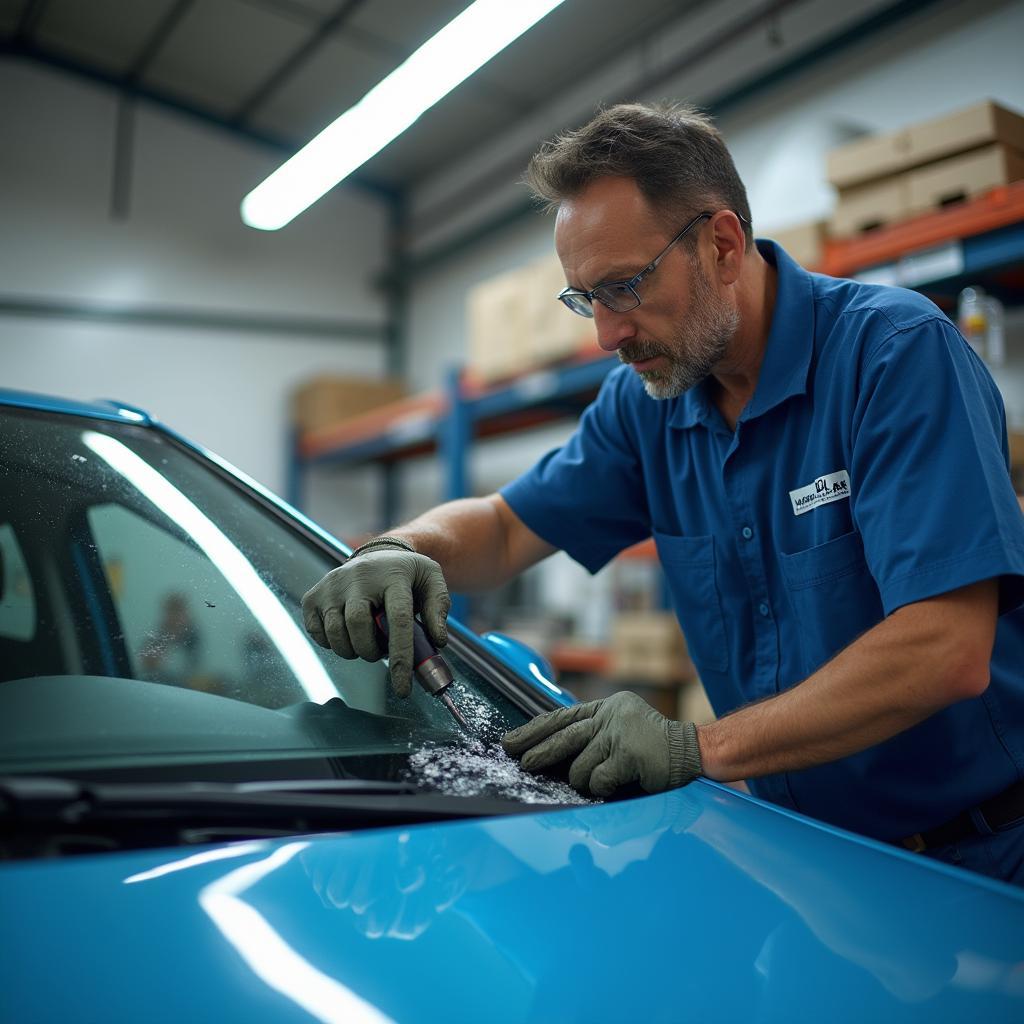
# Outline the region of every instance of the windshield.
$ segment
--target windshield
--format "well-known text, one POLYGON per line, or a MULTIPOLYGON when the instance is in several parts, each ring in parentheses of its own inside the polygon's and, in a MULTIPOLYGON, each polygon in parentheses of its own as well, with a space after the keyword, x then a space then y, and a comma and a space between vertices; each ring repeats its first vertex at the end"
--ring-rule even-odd
MULTIPOLYGON (((241 780, 288 777, 407 778, 424 750, 466 740, 442 704, 415 686, 409 701, 391 697, 385 662, 346 661, 312 643, 301 626, 301 595, 339 562, 320 545, 206 461, 160 432, 141 426, 25 410, 0 410, 0 774, 43 773, 99 778, 241 780)), ((529 717, 470 663, 465 643, 454 642, 443 652, 455 676, 452 693, 485 745, 529 717)))

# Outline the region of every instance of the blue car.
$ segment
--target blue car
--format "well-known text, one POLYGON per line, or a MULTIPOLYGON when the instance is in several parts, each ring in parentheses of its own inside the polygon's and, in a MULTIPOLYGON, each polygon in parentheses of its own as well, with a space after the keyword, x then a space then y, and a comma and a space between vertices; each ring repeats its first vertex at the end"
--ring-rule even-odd
POLYGON ((300 596, 348 554, 345 546, 228 465, 134 408, 0 392, 0 1020, 14 1022, 244 1021, 248 1022, 957 1021, 1024 1021, 1024 891, 828 826, 707 780, 658 796, 624 793, 602 804, 583 800, 558 776, 528 777, 497 746, 500 733, 570 700, 531 653, 499 638, 482 639, 454 623, 446 652, 467 731, 426 691, 401 702, 388 693, 386 664, 345 661, 309 641, 301 625, 300 596))

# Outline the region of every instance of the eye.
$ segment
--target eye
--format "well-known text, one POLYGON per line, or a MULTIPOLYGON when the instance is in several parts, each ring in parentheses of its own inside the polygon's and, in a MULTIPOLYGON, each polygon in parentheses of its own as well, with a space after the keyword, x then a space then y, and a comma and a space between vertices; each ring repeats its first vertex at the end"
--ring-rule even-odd
POLYGON ((600 286, 594 293, 595 297, 614 311, 625 311, 638 305, 638 298, 632 288, 623 281, 600 286))

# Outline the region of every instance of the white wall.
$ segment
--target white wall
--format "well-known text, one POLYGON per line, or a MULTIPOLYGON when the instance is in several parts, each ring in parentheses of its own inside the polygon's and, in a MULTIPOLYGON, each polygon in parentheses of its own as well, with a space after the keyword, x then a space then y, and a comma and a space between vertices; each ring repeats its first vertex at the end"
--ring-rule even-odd
MULTIPOLYGON (((130 216, 115 221, 109 212, 117 99, 110 89, 16 60, 2 60, 0 74, 0 298, 233 313, 383 323, 384 306, 372 283, 385 261, 387 212, 380 201, 355 188, 338 190, 282 231, 267 234, 244 227, 237 213, 240 198, 278 164, 281 155, 178 114, 142 102, 137 108, 130 216)), ((284 490, 287 393, 299 381, 318 371, 380 374, 385 363, 383 342, 181 326, 168 327, 0 314, 0 385, 78 398, 115 397, 143 406, 275 490, 284 490)))

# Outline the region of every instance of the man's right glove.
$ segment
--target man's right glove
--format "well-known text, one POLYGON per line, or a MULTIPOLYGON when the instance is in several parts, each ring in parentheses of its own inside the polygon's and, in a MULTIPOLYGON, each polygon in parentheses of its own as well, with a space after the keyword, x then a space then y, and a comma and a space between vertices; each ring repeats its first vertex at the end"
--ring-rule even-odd
POLYGON ((318 644, 347 659, 379 660, 386 653, 373 615, 381 609, 386 613, 388 629, 387 651, 392 684, 397 697, 408 697, 411 693, 413 649, 413 615, 418 612, 430 640, 438 649, 447 643, 446 620, 451 601, 440 566, 436 561, 416 552, 409 543, 399 538, 384 536, 357 547, 346 563, 330 572, 301 598, 305 629, 318 644))

